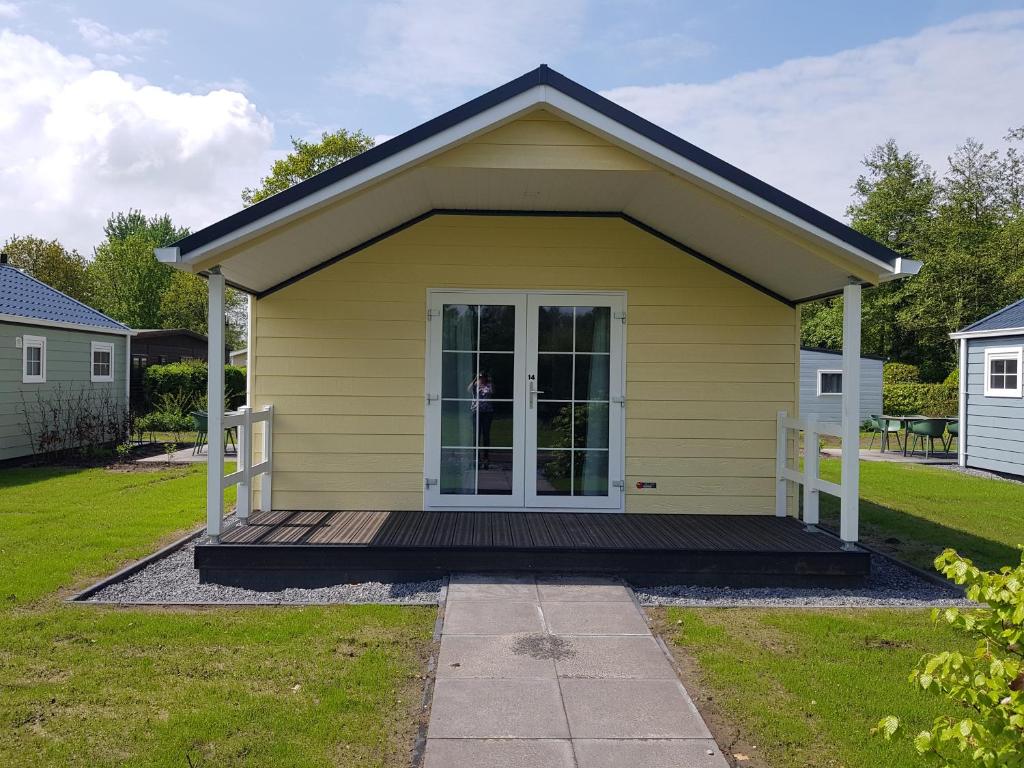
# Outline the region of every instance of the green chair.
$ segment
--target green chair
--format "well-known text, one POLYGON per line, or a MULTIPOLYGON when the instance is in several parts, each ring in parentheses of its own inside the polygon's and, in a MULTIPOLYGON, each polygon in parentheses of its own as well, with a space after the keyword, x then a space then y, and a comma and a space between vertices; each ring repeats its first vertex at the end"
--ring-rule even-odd
POLYGON ((945 451, 949 453, 955 438, 959 442, 959 421, 952 421, 946 424, 946 430, 945 451))
POLYGON ((889 435, 895 434, 899 449, 902 450, 903 446, 900 436, 901 427, 899 422, 894 420, 884 419, 880 416, 876 415, 871 415, 869 419, 869 430, 872 434, 868 450, 871 450, 876 435, 880 436, 880 452, 883 452, 889 448, 889 435))
MULTIPOLYGON (((191 414, 193 422, 193 429, 197 432, 197 436, 193 451, 193 455, 197 455, 202 452, 202 448, 208 443, 208 414, 203 411, 198 411, 191 414)), ((225 429, 225 437, 227 442, 230 442, 233 450, 237 451, 234 437, 235 427, 230 427, 225 429)))
POLYGON ((913 454, 919 441, 924 448, 926 459, 935 449, 934 442, 937 437, 941 445, 945 446, 944 437, 947 422, 943 419, 922 419, 910 422, 909 427, 909 434, 914 438, 909 453, 913 454))

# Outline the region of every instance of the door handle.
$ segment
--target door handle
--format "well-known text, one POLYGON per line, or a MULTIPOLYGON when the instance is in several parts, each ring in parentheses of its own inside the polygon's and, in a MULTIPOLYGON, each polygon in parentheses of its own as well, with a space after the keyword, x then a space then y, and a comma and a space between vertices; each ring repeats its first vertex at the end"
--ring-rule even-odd
POLYGON ((529 383, 529 407, 534 409, 535 402, 537 395, 544 394, 544 391, 537 390, 536 385, 536 381, 534 378, 530 378, 529 383))

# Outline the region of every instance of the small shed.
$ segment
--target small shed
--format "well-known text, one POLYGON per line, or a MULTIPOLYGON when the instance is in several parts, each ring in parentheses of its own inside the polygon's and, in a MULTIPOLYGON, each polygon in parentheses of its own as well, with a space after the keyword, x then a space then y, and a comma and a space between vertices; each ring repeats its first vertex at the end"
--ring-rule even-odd
POLYGON ((138 408, 144 399, 143 380, 145 370, 151 365, 172 363, 187 360, 207 360, 207 337, 188 329, 146 329, 138 330, 133 341, 131 360, 131 400, 133 407, 138 408))
POLYGON ((950 335, 959 342, 959 407, 960 437, 958 451, 959 465, 1015 475, 1024 475, 1024 398, 1022 394, 1022 354, 1024 350, 1024 298, 950 335))
MULTIPOLYGON (((800 347, 800 413, 803 418, 813 417, 820 422, 840 422, 842 415, 842 351, 811 347, 800 347)), ((882 374, 883 358, 874 356, 862 356, 860 367, 860 403, 859 410, 861 422, 867 419, 872 415, 881 414, 883 402, 882 391, 882 374)))
POLYGON ((126 326, 9 265, 0 262, 0 461, 34 454, 32 419, 38 419, 39 409, 60 399, 65 403, 62 424, 72 417, 68 409, 87 407, 86 402, 107 412, 126 411, 128 400, 128 365, 133 331, 126 326))

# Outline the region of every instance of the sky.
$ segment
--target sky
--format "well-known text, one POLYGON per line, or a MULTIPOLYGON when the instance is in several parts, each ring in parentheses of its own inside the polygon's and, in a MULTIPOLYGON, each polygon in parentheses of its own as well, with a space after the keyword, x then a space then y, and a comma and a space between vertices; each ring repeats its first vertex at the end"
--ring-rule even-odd
POLYGON ((543 63, 835 217, 842 219, 864 154, 890 137, 941 172, 950 151, 968 136, 999 149, 1008 130, 1024 125, 1024 0, 862 0, 851 2, 636 0, 389 0, 382 2, 167 0, 163 3, 0 0, 0 242, 13 234, 56 238, 87 256, 102 237, 103 224, 110 212, 138 207, 148 214, 169 212, 177 224, 198 229, 241 208, 240 190, 256 184, 296 136, 310 139, 335 128, 360 129, 383 141, 543 63))

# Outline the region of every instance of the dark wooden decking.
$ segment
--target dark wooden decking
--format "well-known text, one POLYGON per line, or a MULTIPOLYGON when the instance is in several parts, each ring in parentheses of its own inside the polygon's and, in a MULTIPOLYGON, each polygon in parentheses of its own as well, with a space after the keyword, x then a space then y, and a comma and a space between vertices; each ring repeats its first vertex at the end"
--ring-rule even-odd
POLYGON ((640 581, 749 584, 831 583, 838 585, 861 581, 869 570, 868 553, 844 550, 840 542, 826 533, 806 531, 795 519, 762 516, 668 515, 502 512, 283 511, 254 514, 247 525, 234 527, 223 535, 219 544, 200 543, 194 558, 203 581, 253 586, 318 585, 370 578, 409 580, 438 576, 453 570, 613 573, 640 581))

